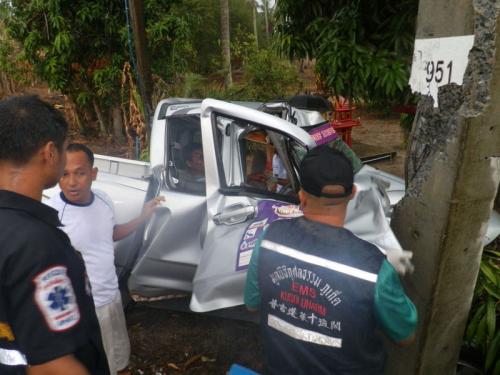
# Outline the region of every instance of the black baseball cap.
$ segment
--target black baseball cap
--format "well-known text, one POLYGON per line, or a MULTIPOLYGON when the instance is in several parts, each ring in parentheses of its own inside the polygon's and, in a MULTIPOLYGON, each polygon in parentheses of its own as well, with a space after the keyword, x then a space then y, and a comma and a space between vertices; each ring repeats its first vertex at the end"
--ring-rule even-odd
POLYGON ((350 161, 344 154, 325 145, 322 145, 311 150, 307 153, 300 163, 299 172, 302 189, 308 193, 316 197, 339 198, 348 196, 352 193, 354 174, 352 165, 350 161), (339 185, 344 187, 344 192, 338 194, 322 193, 323 187, 332 185, 339 185))

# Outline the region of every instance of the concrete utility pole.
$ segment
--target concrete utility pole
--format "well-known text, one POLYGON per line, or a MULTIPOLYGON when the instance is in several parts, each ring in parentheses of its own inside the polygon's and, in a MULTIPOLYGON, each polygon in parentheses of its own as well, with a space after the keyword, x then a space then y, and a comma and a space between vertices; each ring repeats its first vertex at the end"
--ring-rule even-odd
POLYGON ((137 73, 139 77, 139 87, 141 91, 141 96, 145 102, 146 110, 146 116, 150 116, 153 115, 151 98, 152 96, 152 78, 149 57, 147 51, 147 46, 144 19, 144 9, 142 0, 128 0, 130 12, 132 29, 135 47, 137 63, 137 73))
POLYGON ((432 50, 423 67, 421 82, 427 82, 430 92, 433 84, 439 84, 437 109, 430 96, 421 96, 411 136, 406 170, 407 186, 406 196, 394 210, 392 225, 403 247, 414 251, 415 273, 405 279, 405 285, 420 312, 416 343, 404 349, 394 347, 390 349, 387 374, 454 375, 482 254, 482 240, 498 187, 500 175, 500 57, 499 0, 420 0, 416 40, 434 38, 414 56, 414 67, 417 59, 432 50), (468 55, 465 50, 463 65, 466 69, 462 80, 456 76, 456 66, 460 64, 460 50, 466 48, 466 41, 470 41, 472 46, 468 55), (458 44, 452 45, 448 37, 460 36, 458 44))

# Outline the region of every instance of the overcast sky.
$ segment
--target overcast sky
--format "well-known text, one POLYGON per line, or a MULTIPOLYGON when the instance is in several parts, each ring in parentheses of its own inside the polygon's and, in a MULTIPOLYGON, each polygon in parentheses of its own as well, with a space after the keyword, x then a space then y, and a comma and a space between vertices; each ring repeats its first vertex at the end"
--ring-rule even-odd
MULTIPOLYGON (((272 9, 273 6, 274 8, 275 0, 269 0, 269 5, 272 9)), ((255 0, 260 4, 262 4, 262 0, 255 0)))

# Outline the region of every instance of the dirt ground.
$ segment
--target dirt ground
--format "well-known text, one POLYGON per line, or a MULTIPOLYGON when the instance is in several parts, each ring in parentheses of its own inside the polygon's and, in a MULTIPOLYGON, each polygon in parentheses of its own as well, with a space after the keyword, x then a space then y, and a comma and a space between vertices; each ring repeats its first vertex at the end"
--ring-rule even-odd
MULTIPOLYGON (((148 375, 179 374, 190 374, 211 375, 225 374, 234 362, 258 372, 262 370, 262 357, 258 326, 254 323, 237 321, 198 314, 175 312, 148 307, 147 303, 134 306, 126 312, 132 349, 131 366, 133 374, 148 375)), ((403 134, 399 125, 398 116, 383 116, 378 114, 369 113, 360 115, 362 126, 352 130, 353 148, 361 157, 386 152, 397 151, 394 159, 371 164, 371 165, 388 172, 403 177, 405 152, 403 134)))
POLYGON ((365 113, 360 115, 361 126, 354 128, 352 132, 353 144, 353 150, 360 156, 370 156, 376 154, 388 152, 396 152, 395 157, 390 160, 386 160, 369 164, 374 167, 398 176, 404 179, 404 166, 406 155, 406 148, 403 131, 399 125, 399 115, 396 114, 386 115, 374 113, 365 113))
POLYGON ((201 375, 216 374, 225 374, 234 362, 251 368, 258 372, 262 369, 261 346, 258 327, 255 323, 238 321, 199 314, 168 311, 150 307, 145 304, 132 306, 126 314, 132 351, 131 362, 131 369, 133 374, 149 375, 172 374, 197 374, 201 375))

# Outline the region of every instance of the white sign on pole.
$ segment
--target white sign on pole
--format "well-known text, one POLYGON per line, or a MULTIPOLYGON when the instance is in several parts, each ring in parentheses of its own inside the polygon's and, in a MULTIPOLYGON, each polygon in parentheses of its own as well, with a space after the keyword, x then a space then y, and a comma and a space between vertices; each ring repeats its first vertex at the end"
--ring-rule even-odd
POLYGON ((451 83, 462 85, 465 71, 468 61, 468 54, 474 43, 474 35, 439 38, 421 39, 415 40, 413 59, 411 74, 409 83, 413 92, 432 96, 434 100, 434 107, 438 107, 438 87, 451 83))

